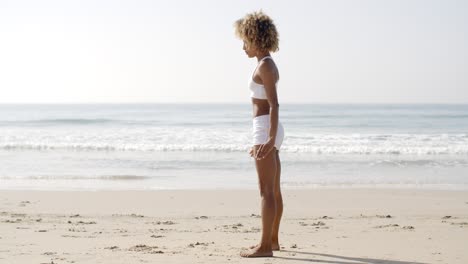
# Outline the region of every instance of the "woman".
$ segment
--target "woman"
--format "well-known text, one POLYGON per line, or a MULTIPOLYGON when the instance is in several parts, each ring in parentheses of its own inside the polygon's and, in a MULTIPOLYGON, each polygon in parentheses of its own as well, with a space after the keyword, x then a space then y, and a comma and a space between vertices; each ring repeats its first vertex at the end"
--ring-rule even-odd
POLYGON ((255 158, 255 163, 258 176, 262 205, 261 213, 262 217, 262 235, 260 243, 240 253, 242 257, 273 257, 273 250, 280 250, 278 238, 279 227, 283 209, 283 204, 280 186, 280 167, 279 151, 284 135, 283 127, 279 121, 279 107, 276 89, 279 76, 277 67, 269 53, 278 51, 278 34, 272 19, 261 11, 248 14, 243 18, 236 21, 235 26, 237 36, 244 41, 243 48, 249 58, 256 57, 258 64, 249 80, 253 109, 253 146, 250 151, 250 155, 255 158))

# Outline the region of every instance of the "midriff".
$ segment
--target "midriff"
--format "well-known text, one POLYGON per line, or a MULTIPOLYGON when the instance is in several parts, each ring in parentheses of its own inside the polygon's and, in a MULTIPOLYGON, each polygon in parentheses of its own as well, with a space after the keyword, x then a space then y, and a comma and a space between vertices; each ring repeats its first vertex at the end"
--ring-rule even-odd
POLYGON ((266 115, 270 114, 270 106, 268 102, 268 100, 262 99, 252 98, 253 112, 253 117, 261 116, 262 115, 266 115))

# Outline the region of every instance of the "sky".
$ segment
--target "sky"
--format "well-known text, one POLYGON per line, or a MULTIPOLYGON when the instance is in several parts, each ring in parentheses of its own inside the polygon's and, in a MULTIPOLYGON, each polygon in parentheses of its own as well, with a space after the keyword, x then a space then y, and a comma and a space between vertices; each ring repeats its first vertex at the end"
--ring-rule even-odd
POLYGON ((0 103, 185 103, 249 103, 250 95, 247 84, 256 65, 256 59, 248 58, 242 48, 242 41, 235 37, 233 23, 247 13, 261 9, 274 20, 280 35, 280 50, 272 55, 279 69, 280 78, 277 88, 279 103, 468 103, 468 1, 395 0, 389 1, 350 1, 346 0, 300 1, 212 0, 124 1, 114 0, 48 1, 1 0, 0 5, 0 103))

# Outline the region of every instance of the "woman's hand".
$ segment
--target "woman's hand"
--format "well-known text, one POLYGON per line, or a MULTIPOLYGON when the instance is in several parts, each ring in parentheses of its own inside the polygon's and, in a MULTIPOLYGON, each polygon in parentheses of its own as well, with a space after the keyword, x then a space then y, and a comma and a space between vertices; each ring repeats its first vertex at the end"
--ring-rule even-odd
POLYGON ((254 147, 251 147, 249 151, 249 155, 252 157, 253 157, 254 151, 254 147))
POLYGON ((275 139, 270 137, 268 141, 264 144, 260 145, 260 146, 257 151, 255 157, 258 160, 260 160, 267 156, 273 149, 274 147, 275 139))

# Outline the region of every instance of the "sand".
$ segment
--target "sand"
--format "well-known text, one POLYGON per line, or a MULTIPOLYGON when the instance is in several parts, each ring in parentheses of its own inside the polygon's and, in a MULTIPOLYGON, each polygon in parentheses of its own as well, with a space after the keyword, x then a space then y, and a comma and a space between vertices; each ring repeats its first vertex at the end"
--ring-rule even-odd
POLYGON ((249 263, 384 263, 393 264, 416 263, 468 263, 468 191, 456 191, 393 189, 310 189, 306 190, 283 190, 285 208, 281 227, 280 240, 281 251, 275 252, 273 258, 245 259, 238 255, 242 248, 258 243, 260 235, 260 201, 258 191, 240 190, 174 191, 89 191, 83 192, 53 191, 0 191, 0 264, 37 263, 249 263))

